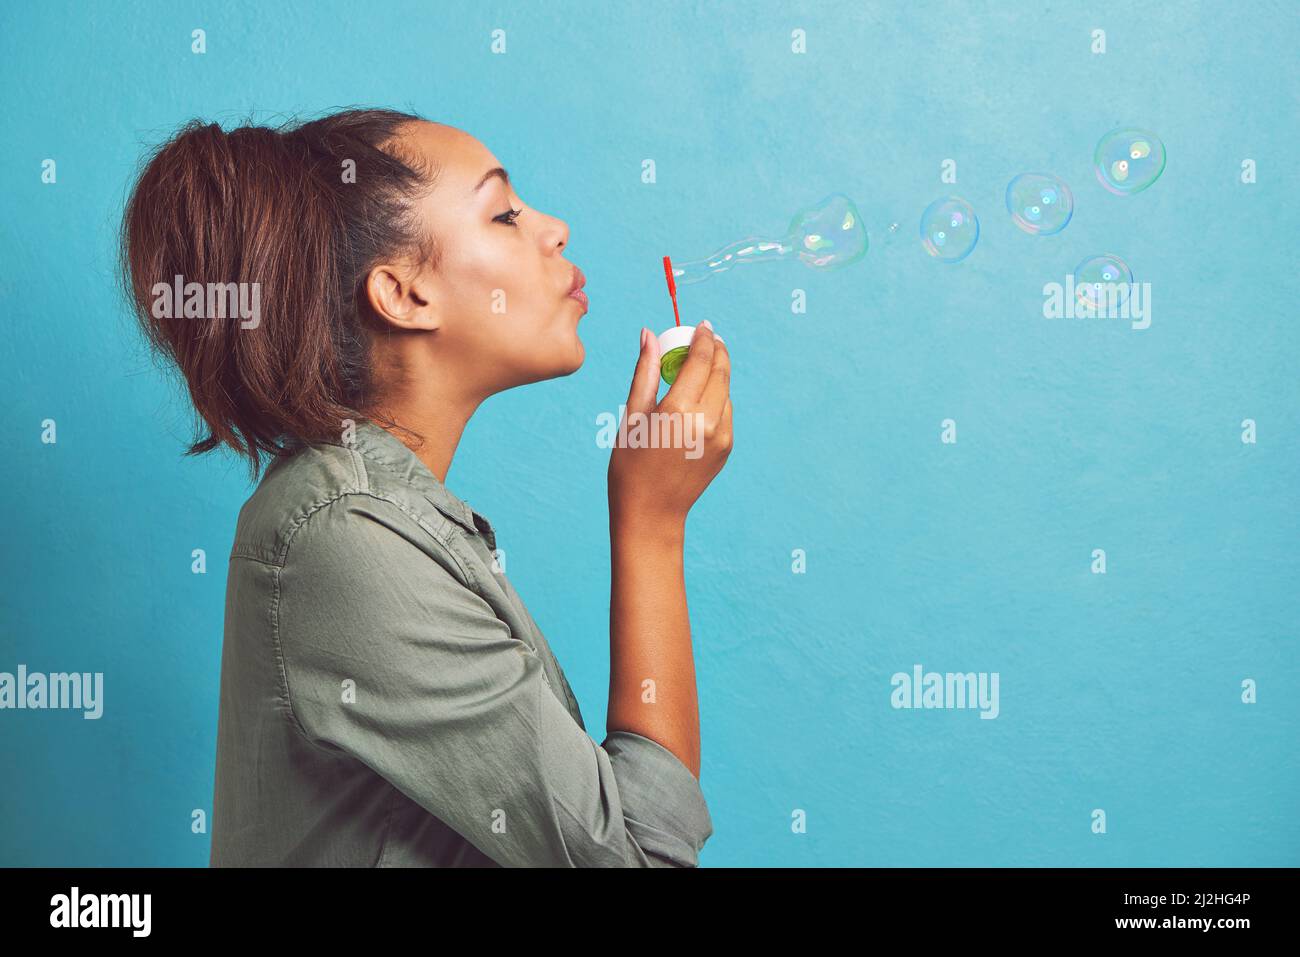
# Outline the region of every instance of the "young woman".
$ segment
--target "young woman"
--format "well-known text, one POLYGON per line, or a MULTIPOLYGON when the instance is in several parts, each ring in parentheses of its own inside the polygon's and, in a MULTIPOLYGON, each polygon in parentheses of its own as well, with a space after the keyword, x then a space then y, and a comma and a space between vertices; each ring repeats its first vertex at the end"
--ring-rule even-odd
POLYGON ((728 350, 702 325, 673 388, 658 402, 658 340, 644 328, 626 412, 678 412, 703 425, 704 447, 616 447, 608 471, 612 567, 608 736, 596 745, 549 645, 494 559, 495 529, 443 484, 467 421, 484 399, 513 386, 571 374, 585 359, 577 327, 587 308, 581 272, 564 258, 569 229, 563 221, 526 205, 491 151, 466 132, 391 110, 351 110, 285 129, 189 124, 153 154, 133 187, 123 222, 123 277, 149 340, 183 375, 202 427, 191 454, 231 446, 263 477, 239 515, 228 573, 210 863, 220 865, 467 866, 694 866, 713 825, 699 785, 699 712, 682 569, 686 513, 725 462, 733 441, 728 350))

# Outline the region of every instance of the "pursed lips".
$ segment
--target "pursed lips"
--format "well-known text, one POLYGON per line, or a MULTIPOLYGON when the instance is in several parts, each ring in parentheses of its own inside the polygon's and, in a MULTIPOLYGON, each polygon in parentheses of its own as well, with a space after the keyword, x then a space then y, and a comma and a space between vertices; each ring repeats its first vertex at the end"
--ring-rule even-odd
POLYGON ((582 304, 585 313, 589 307, 589 302, 587 294, 582 290, 585 283, 585 276, 579 268, 575 266, 573 270, 573 277, 568 296, 575 299, 582 304))

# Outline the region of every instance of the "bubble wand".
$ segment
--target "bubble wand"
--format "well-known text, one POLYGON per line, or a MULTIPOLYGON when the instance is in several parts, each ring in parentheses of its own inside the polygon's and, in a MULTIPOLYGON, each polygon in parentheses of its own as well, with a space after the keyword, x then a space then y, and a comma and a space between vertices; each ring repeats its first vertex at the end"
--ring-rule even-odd
POLYGON ((670 257, 665 255, 663 258, 663 264, 670 296, 673 304, 675 324, 680 327, 680 320, 678 312, 677 294, 670 257))
POLYGON ((663 262, 668 289, 673 305, 675 326, 660 334, 658 338, 661 356, 660 362, 662 379, 671 386, 675 380, 687 356, 694 331, 694 326, 681 326, 677 300, 677 293, 670 256, 663 256, 663 262))

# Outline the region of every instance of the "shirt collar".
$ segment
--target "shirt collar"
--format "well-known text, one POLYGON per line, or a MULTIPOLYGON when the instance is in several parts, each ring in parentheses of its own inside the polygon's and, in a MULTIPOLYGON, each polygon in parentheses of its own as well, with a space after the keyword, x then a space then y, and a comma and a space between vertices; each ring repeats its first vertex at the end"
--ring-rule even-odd
POLYGON ((352 448, 396 475, 414 488, 439 511, 471 533, 481 533, 491 548, 495 548, 495 535, 488 520, 451 492, 405 444, 389 431, 369 420, 359 420, 356 426, 352 448))

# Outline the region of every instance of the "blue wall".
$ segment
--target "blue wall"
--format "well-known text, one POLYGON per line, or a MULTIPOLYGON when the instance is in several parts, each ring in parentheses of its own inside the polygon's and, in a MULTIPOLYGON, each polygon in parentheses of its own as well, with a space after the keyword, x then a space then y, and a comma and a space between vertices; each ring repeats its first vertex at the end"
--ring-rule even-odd
POLYGON ((226 557, 247 477, 231 458, 182 459, 191 424, 181 393, 150 361, 112 284, 115 227, 140 154, 192 115, 229 124, 356 104, 404 107, 473 132, 506 164, 525 201, 569 221, 571 258, 588 274, 587 363, 576 375, 493 398, 470 424, 447 483, 496 525, 510 577, 549 637, 600 740, 606 699, 608 570, 605 465, 595 418, 624 401, 640 328, 672 321, 659 257, 695 258, 744 235, 779 233, 797 209, 836 190, 856 198, 873 236, 864 261, 825 275, 793 262, 754 267, 681 290, 683 322, 711 319, 734 353, 735 453, 690 518, 687 571, 701 694, 705 789, 716 825, 703 865, 1300 865, 1297 452, 1296 118, 1300 30, 1289 4, 1029 4, 165 3, 4 5, 0 15, 5 147, 0 153, 4 397, 0 412, 9 493, 4 526, 0 670, 104 672, 105 715, 0 710, 0 864, 207 864, 208 835, 190 833, 191 810, 210 810, 226 557), (1043 318, 1043 289, 1090 253, 1119 252, 1152 289, 1152 325, 1043 318), (1157 130, 1169 149, 1164 178, 1136 197, 1107 194, 1089 166, 1099 136, 1130 123, 1157 130), (1000 714, 891 708, 891 675, 924 669, 1000 674, 1000 714), (1028 237, 1008 220, 1002 191, 1015 173, 1043 168, 1075 190, 1075 220, 1057 237, 1028 237), (979 247, 956 266, 927 258, 916 237, 921 210, 947 192, 966 197, 982 219, 979 247), (191 549, 207 550, 207 575, 191 574, 191 549), (207 54, 190 53, 191 29, 207 30, 207 54), (490 54, 492 29, 507 30, 507 54, 490 54), (792 289, 807 291, 807 314, 791 314, 792 289), (792 29, 807 31, 807 54, 790 52, 792 29), (1258 162, 1258 183, 1239 182, 1245 158, 1258 162), (957 160, 957 185, 939 182, 946 158, 957 160), (1258 682, 1258 704, 1241 702, 1243 679, 1258 682), (45 418, 57 420, 57 445, 40 442, 45 418), (44 159, 57 160, 57 184, 40 182, 44 159), (1107 574, 1091 573, 1093 549, 1106 549, 1107 574), (807 573, 791 573, 793 549, 807 550, 807 573), (1090 52, 1094 28, 1106 29, 1107 53, 1090 52), (945 418, 957 421, 957 443, 939 441, 945 418), (657 184, 640 182, 645 158, 657 162, 657 184), (1092 810, 1107 812, 1107 834, 1092 833, 1092 810), (1241 442, 1245 418, 1257 421, 1258 442, 1241 442))

